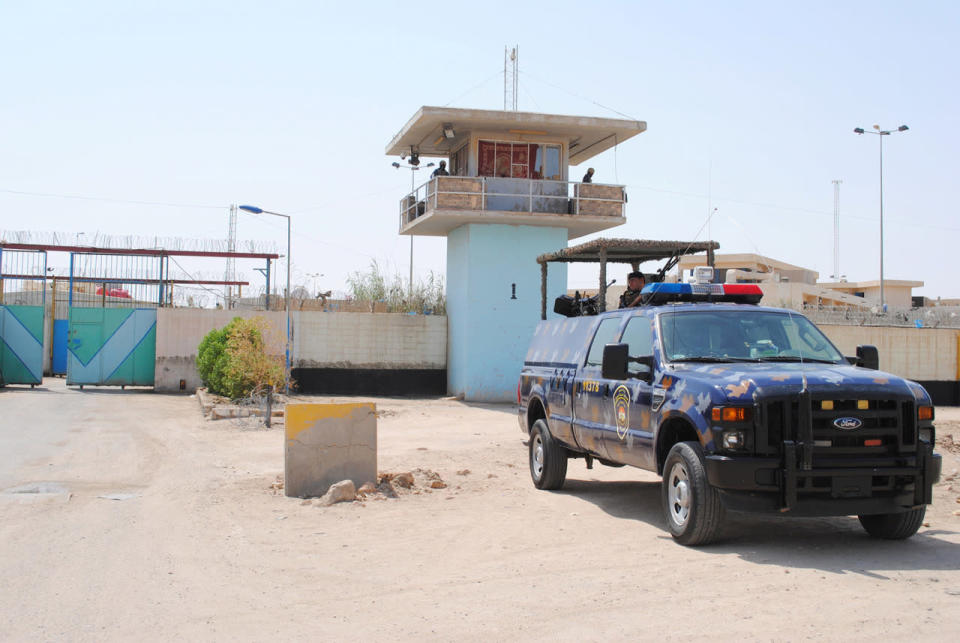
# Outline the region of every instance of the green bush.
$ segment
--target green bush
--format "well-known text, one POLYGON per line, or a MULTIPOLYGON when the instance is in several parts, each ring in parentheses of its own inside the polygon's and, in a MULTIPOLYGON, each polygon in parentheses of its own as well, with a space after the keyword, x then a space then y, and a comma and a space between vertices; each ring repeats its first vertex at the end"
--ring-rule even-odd
POLYGON ((197 361, 198 372, 204 385, 210 392, 218 394, 225 395, 225 376, 228 360, 228 356, 226 351, 230 325, 239 318, 235 318, 227 326, 221 329, 215 329, 206 335, 198 346, 197 361))
POLYGON ((246 319, 236 317, 222 329, 213 330, 203 339, 198 348, 197 368, 203 382, 210 392, 234 399, 245 397, 253 393, 263 393, 267 387, 281 388, 285 378, 284 350, 283 341, 262 316, 246 319))

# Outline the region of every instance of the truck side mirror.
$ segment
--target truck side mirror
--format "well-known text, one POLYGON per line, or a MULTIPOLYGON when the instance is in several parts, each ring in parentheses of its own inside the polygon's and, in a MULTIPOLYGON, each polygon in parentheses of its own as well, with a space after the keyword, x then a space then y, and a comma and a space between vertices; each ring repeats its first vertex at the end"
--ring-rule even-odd
POLYGON ((602 362, 602 375, 603 379, 623 380, 627 378, 628 344, 608 344, 604 346, 602 362))
POLYGON ((877 370, 879 369, 879 355, 876 346, 870 345, 861 345, 856 348, 857 361, 857 365, 868 369, 877 370))
POLYGON ((653 355, 648 355, 632 358, 629 360, 646 368, 638 372, 634 372, 634 376, 637 378, 647 382, 651 382, 653 378, 654 364, 654 359, 653 355))

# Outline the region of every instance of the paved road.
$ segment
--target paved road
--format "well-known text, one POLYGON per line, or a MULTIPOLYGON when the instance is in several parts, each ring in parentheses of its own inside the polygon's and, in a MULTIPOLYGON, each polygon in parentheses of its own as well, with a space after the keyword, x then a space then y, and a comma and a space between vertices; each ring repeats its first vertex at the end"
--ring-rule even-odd
MULTIPOLYGON (((12 386, 0 388, 0 478, 0 490, 29 481, 22 480, 19 470, 29 463, 42 460, 50 467, 57 456, 68 452, 72 441, 103 423, 105 413, 112 413, 111 409, 123 403, 123 397, 117 397, 119 389, 80 390, 66 387, 64 378, 47 378, 35 390, 25 386, 12 386)), ((32 468, 33 475, 43 477, 42 472, 32 468)), ((50 470, 51 477, 56 477, 56 471, 50 470)))

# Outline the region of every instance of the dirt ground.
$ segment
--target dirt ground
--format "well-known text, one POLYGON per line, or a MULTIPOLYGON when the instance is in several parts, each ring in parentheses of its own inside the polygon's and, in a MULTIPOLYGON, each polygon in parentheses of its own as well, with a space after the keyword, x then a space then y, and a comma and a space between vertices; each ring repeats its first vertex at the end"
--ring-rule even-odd
MULTIPOLYGON (((64 434, 10 468, 8 491, 0 494, 0 640, 606 640, 613 639, 880 640, 957 640, 960 618, 960 446, 941 445, 946 479, 936 486, 926 525, 908 542, 870 540, 854 518, 806 519, 733 515, 720 544, 694 550, 673 543, 661 517, 658 478, 638 470, 598 467, 588 471, 582 460, 572 461, 563 491, 536 491, 529 478, 526 447, 512 407, 439 400, 379 399, 379 471, 433 471, 449 485, 441 490, 419 485, 399 498, 323 506, 284 497, 274 483, 283 471, 283 425, 265 431, 244 420, 202 420, 196 398, 129 391, 67 390, 61 380, 48 380, 40 390, 0 390, 0 433, 33 432, 54 421, 64 434), (9 493, 10 486, 24 486, 43 493, 9 493)), ((939 408, 938 433, 960 443, 960 408, 939 408)))

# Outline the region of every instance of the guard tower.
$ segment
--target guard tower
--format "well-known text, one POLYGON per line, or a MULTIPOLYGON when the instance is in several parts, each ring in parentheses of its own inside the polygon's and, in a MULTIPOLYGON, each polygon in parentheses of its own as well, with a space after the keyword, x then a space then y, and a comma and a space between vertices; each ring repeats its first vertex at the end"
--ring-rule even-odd
MULTIPOLYGON (((526 347, 540 318, 540 270, 536 257, 566 246, 569 240, 624 224, 626 196, 623 185, 579 182, 584 170, 569 169, 646 130, 646 122, 639 121, 508 111, 461 109, 425 106, 420 108, 386 147, 387 156, 401 156, 417 165, 420 157, 443 157, 450 175, 432 177, 400 200, 399 217, 400 235, 447 236, 448 392, 475 401, 508 401, 513 399, 526 347)), ((566 293, 567 275, 565 264, 550 272, 546 288, 552 293, 566 293)))

